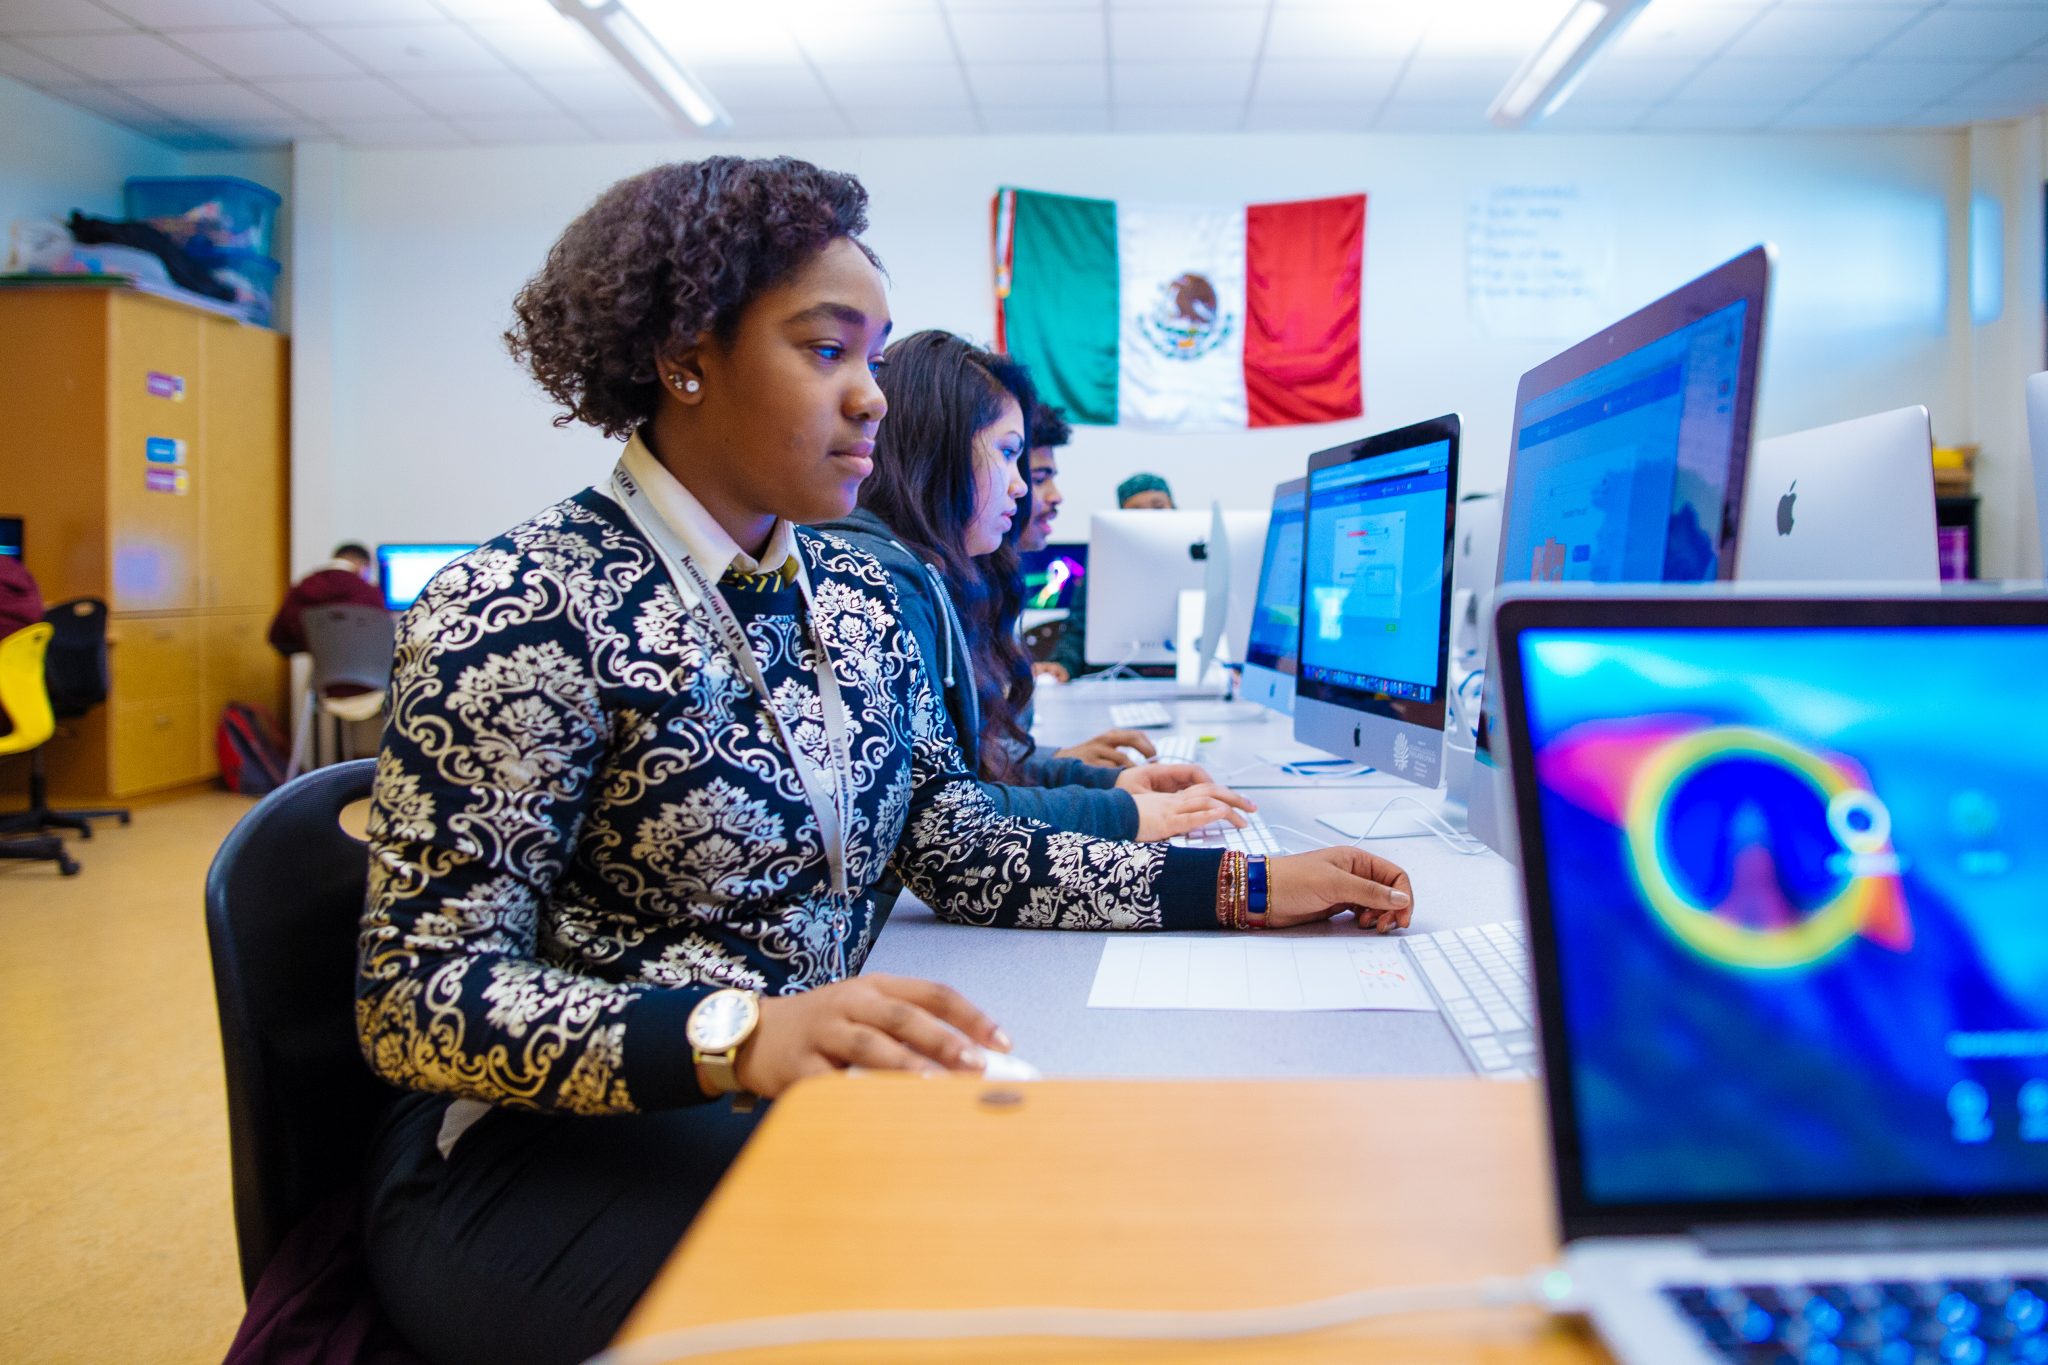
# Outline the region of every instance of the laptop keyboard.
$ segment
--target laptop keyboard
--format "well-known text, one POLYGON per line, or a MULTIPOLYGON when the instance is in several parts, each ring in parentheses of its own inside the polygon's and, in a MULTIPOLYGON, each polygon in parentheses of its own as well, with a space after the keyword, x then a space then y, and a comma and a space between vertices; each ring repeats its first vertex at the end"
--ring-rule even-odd
POLYGON ((1539 1066, 1526 928, 1518 920, 1407 936, 1402 940, 1441 1007, 1445 1018, 1476 1070, 1487 1077, 1506 1078, 1534 1076, 1539 1066))
POLYGON ((1237 851, 1253 855, 1280 856, 1286 852, 1273 837, 1263 819, 1258 814, 1245 814, 1246 826, 1240 829, 1226 823, 1212 825, 1169 840, 1173 846, 1233 851, 1237 851))
POLYGON ((1139 729, 1169 727, 1173 719, 1164 704, 1156 701, 1135 701, 1113 704, 1110 709, 1111 720, 1114 727, 1139 729))
POLYGON ((2048 1365, 2048 1279, 1903 1281, 1798 1285, 1680 1286, 1664 1288, 1665 1299, 1698 1329, 1713 1353, 1723 1360, 1748 1365, 2048 1365))

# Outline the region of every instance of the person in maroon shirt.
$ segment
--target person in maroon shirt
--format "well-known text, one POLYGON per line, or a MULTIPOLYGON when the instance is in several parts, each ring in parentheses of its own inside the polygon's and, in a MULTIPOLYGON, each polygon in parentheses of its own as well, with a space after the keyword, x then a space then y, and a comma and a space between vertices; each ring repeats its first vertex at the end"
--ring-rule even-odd
POLYGON ((21 561, 7 555, 0 555, 0 639, 44 619, 45 605, 36 581, 21 561))
POLYGON ((308 650, 300 620, 306 608, 321 606, 384 606, 381 590, 367 577, 371 562, 369 551, 358 543, 344 543, 336 548, 332 558, 292 586, 269 626, 268 643, 287 656, 308 650))

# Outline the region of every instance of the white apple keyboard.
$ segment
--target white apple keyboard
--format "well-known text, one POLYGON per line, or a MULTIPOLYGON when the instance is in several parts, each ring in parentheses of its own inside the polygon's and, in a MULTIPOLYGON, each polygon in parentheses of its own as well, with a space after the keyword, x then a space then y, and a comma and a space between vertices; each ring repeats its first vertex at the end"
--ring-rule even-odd
POLYGON ((1236 851, 1259 856, 1283 856, 1286 851, 1273 836, 1260 815, 1253 813, 1244 815, 1246 823, 1242 829, 1225 822, 1209 825, 1169 840, 1172 846, 1236 851))
POLYGON ((1038 1069, 1030 1063, 1010 1054, 984 1049, 985 1063, 983 1074, 985 1080, 1007 1082, 1026 1082, 1042 1080, 1042 1076, 1038 1069))
POLYGON ((1182 763, 1194 761, 1201 742, 1198 736, 1190 734, 1172 734, 1159 737, 1154 741, 1155 757, 1152 761, 1162 763, 1182 763))
POLYGON ((1136 701, 1114 704, 1110 709, 1111 722, 1115 727, 1139 729, 1169 727, 1172 723, 1171 714, 1162 703, 1155 701, 1136 701))

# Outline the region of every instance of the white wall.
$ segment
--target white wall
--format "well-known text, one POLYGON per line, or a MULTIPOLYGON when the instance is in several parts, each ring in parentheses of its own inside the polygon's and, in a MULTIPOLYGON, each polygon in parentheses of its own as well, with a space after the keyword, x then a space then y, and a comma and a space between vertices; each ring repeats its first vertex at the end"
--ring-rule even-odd
MULTIPOLYGON (((1467 419, 1466 488, 1498 485, 1517 377, 1562 344, 1482 338, 1465 314, 1463 244, 1468 196, 1493 183, 1576 183, 1609 197, 1620 223, 1616 316, 1763 238, 1781 251, 1759 423, 1766 435, 1916 402, 1930 407, 1939 439, 1969 439, 1968 299, 1957 299, 1953 234, 1969 183, 1967 137, 1957 133, 1778 136, 1074 136, 852 140, 730 149, 748 153, 789 151, 860 175, 873 195, 871 242, 891 271, 897 333, 937 325, 985 339, 992 326, 987 238, 989 196, 999 183, 1154 202, 1255 202, 1364 190, 1369 196, 1364 323, 1366 418, 1327 426, 1191 437, 1082 427, 1066 458, 1072 534, 1129 471, 1152 468, 1170 479, 1184 504, 1260 505, 1314 448, 1455 408, 1467 419)), ((662 159, 696 154, 696 145, 434 150, 303 149, 333 180, 326 221, 309 225, 310 197, 300 194, 300 236, 319 231, 332 249, 327 279, 302 262, 298 283, 331 306, 331 370, 300 375, 297 401, 331 410, 331 432, 299 441, 301 466, 326 445, 337 467, 299 478, 294 559, 310 564, 342 537, 369 541, 485 538, 605 472, 613 449, 594 433, 551 428, 547 406, 502 351, 510 299, 561 229, 604 185, 662 159)), ((315 340, 301 312, 300 357, 315 340)))
POLYGON ((183 174, 180 153, 10 79, 0 78, 0 209, 0 231, 17 219, 67 217, 74 208, 103 218, 122 216, 122 184, 128 177, 183 174))

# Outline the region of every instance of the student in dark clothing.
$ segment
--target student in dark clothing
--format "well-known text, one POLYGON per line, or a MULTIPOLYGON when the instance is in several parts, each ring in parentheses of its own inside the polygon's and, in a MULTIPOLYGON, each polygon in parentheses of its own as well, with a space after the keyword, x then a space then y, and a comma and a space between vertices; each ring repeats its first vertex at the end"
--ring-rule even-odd
POLYGON ((924 331, 897 341, 886 351, 879 381, 892 415, 878 433, 874 472, 862 485, 859 507, 847 518, 823 526, 870 552, 890 571, 902 614, 952 718, 965 759, 998 809, 1072 831, 1153 842, 1224 820, 1241 825, 1250 801, 1214 783, 1194 764, 1117 768, 1039 753, 1024 722, 1034 685, 1028 659, 1013 630, 1022 599, 1016 547, 1018 511, 1030 512, 1022 462, 1027 439, 1022 414, 1037 404, 1022 367, 944 331, 924 331))
MULTIPOLYGON (((662 166, 610 188, 570 226, 515 302, 510 347, 564 414, 626 444, 610 478, 560 501, 438 572, 403 619, 369 825, 370 882, 360 927, 355 1019, 363 1056, 399 1093, 374 1138, 366 1169, 364 1243, 379 1302, 410 1344, 433 1363, 581 1361, 610 1341, 757 1120, 717 1101, 730 1094, 774 1098, 804 1078, 847 1067, 976 1073, 1008 1040, 994 1022, 948 987, 861 971, 876 931, 871 888, 892 871, 943 918, 967 924, 1048 929, 1240 929, 1260 878, 1246 854, 1099 840, 1000 815, 968 771, 915 639, 901 628, 889 573, 846 539, 806 528, 850 513, 888 405, 873 376, 891 324, 880 269, 860 240, 867 196, 856 180, 797 161, 723 157, 662 166)), ((1339 848, 1265 860, 1266 926, 1287 927, 1359 909, 1361 928, 1407 925, 1413 904, 1404 872, 1359 848, 1339 848)))
POLYGON ((268 640, 277 651, 287 656, 307 651, 301 620, 306 608, 322 606, 352 606, 383 607, 383 594, 368 576, 372 561, 368 549, 357 543, 345 543, 336 547, 332 557, 292 586, 269 626, 268 640))

